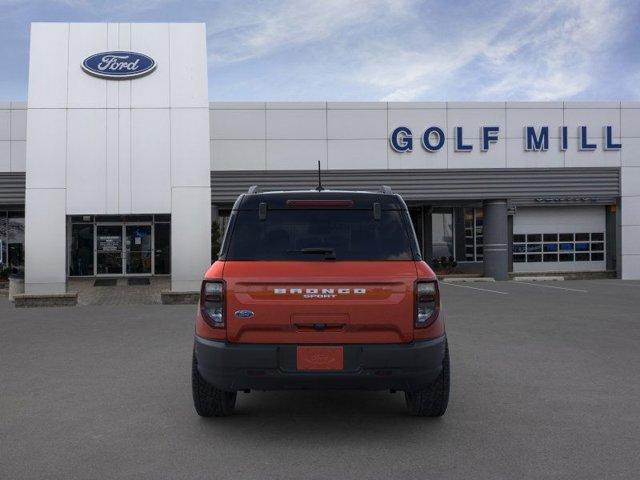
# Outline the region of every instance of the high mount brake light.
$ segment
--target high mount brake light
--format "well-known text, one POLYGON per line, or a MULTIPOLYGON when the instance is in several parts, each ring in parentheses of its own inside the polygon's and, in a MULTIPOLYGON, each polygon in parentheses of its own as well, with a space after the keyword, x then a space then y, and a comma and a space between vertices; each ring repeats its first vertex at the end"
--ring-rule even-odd
POLYGON ((210 281, 206 280, 202 283, 200 299, 200 311, 205 321, 213 328, 224 328, 225 324, 225 283, 222 281, 210 281))
POLYGON ((299 208, 312 207, 320 207, 339 208, 341 207, 346 208, 353 207, 354 202, 351 200, 342 200, 338 199, 332 200, 310 200, 287 200, 286 205, 289 207, 299 208))
POLYGON ((425 328, 432 324, 438 318, 440 307, 440 301, 438 285, 436 281, 417 281, 415 284, 415 322, 414 324, 416 328, 425 328))

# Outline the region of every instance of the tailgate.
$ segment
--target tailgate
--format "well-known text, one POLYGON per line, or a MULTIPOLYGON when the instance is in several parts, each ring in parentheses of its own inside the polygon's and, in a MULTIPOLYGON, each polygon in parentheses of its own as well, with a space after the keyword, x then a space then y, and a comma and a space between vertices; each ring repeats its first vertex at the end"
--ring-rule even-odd
POLYGON ((230 342, 257 343, 297 343, 320 344, 369 343, 403 343, 413 340, 413 293, 416 271, 413 261, 227 261, 223 272, 227 288, 227 337, 230 342))

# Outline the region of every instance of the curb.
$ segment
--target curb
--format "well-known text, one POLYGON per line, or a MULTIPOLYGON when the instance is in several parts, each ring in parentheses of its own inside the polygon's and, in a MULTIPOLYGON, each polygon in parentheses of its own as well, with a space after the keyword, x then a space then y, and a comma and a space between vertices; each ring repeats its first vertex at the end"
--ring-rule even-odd
POLYGON ((513 281, 531 282, 554 281, 563 281, 566 279, 562 276, 524 276, 520 277, 515 277, 513 281))
POLYGON ((491 277, 462 277, 446 278, 441 279, 447 283, 463 283, 470 282, 468 283, 483 282, 495 282, 495 279, 491 277))
POLYGON ((16 308, 50 307, 75 306, 78 304, 78 296, 77 292, 68 292, 70 293, 56 294, 16 294, 14 304, 16 308))
POLYGON ((199 301, 200 293, 199 291, 181 292, 166 291, 162 291, 160 294, 162 304, 167 305, 197 304, 199 301))

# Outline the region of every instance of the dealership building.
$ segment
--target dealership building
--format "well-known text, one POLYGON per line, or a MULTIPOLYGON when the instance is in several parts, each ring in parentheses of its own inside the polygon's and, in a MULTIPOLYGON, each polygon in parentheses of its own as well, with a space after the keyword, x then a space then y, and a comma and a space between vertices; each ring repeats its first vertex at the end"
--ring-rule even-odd
POLYGON ((209 92, 205 24, 93 23, 34 23, 31 27, 28 100, 0 102, 0 222, 1 262, 5 269, 24 270, 27 294, 66 293, 69 278, 170 275, 172 291, 196 291, 236 197, 255 184, 261 190, 311 189, 317 185, 317 161, 321 163, 324 185, 331 189, 378 190, 383 184, 402 195, 409 207, 425 260, 463 272, 474 272, 505 280, 511 272, 607 272, 625 279, 640 279, 640 102, 215 102, 216 91, 209 92))

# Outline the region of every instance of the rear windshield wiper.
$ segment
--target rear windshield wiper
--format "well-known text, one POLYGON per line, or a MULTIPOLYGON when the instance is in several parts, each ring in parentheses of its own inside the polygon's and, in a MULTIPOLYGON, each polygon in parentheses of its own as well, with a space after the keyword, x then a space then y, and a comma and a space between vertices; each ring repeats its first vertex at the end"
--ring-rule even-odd
POLYGON ((335 251, 333 248, 321 247, 311 247, 309 248, 304 248, 296 250, 288 250, 287 253, 292 253, 313 254, 324 254, 326 259, 336 259, 335 251))

